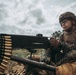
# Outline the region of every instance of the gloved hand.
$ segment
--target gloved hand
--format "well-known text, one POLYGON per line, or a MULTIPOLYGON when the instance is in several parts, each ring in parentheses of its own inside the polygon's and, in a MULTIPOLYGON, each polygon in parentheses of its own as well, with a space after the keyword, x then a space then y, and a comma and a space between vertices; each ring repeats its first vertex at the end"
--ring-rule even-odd
POLYGON ((54 47, 58 47, 58 46, 60 42, 56 39, 52 37, 50 39, 50 45, 54 47))
POLYGON ((51 59, 50 58, 52 57, 48 57, 44 58, 41 62, 44 62, 48 64, 50 63, 51 59))

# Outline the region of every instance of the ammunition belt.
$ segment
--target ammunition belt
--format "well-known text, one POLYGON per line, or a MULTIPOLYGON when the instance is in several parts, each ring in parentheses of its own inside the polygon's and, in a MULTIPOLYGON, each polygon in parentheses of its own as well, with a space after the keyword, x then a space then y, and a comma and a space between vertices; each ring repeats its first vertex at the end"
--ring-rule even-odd
POLYGON ((12 53, 12 45, 11 36, 6 36, 8 35, 3 36, 5 35, 0 35, 0 74, 4 73, 5 69, 7 68, 7 64, 10 62, 8 62, 10 59, 10 57, 12 53))

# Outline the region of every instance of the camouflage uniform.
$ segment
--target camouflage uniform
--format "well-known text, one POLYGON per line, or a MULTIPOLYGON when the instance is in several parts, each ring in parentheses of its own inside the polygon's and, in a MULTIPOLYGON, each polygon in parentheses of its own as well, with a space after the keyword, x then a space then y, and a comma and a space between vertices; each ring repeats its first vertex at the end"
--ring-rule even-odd
POLYGON ((63 57, 58 63, 60 65, 62 63, 70 61, 76 61, 76 28, 73 32, 69 33, 63 32, 65 33, 61 35, 60 40, 60 41, 65 43, 66 45, 67 43, 68 49, 67 47, 63 45, 62 47, 64 59, 63 57))
POLYGON ((63 31, 63 33, 60 37, 60 41, 61 43, 65 43, 66 45, 65 46, 63 45, 62 44, 61 48, 63 51, 63 55, 64 57, 58 62, 58 66, 59 65, 66 62, 72 61, 76 61, 76 17, 73 13, 69 12, 67 12, 65 13, 61 15, 60 15, 59 19, 60 23, 64 20, 66 19, 70 20, 74 20, 75 22, 75 24, 73 24, 74 26, 73 30, 69 31, 71 32, 63 31))

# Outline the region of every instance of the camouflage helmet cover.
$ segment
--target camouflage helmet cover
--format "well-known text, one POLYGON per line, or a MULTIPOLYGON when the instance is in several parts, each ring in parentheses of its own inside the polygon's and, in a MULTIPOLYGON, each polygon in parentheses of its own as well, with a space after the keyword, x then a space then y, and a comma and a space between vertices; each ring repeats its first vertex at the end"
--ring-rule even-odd
POLYGON ((65 19, 71 19, 76 20, 76 18, 75 14, 74 14, 71 12, 66 12, 62 14, 61 14, 59 18, 59 22, 63 21, 65 19))

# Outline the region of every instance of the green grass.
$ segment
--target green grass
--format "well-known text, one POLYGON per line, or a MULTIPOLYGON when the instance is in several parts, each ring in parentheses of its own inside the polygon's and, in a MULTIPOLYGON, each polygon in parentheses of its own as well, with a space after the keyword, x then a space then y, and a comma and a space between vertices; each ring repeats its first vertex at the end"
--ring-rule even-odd
POLYGON ((15 49, 17 50, 13 50, 12 55, 14 55, 20 57, 25 57, 30 54, 29 51, 28 51, 25 49, 15 49))
MULTIPOLYGON (((24 49, 17 49, 12 51, 12 55, 13 55, 24 58, 29 55, 30 55, 30 52, 28 50, 24 49)), ((40 54, 42 50, 41 49, 37 49, 37 52, 32 54, 36 54, 39 55, 40 54)))

